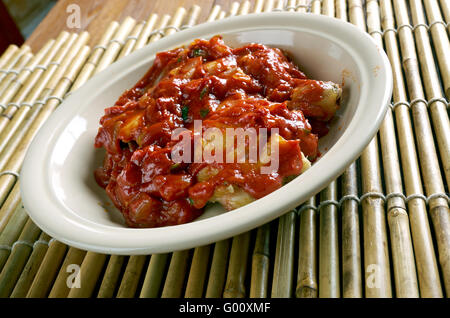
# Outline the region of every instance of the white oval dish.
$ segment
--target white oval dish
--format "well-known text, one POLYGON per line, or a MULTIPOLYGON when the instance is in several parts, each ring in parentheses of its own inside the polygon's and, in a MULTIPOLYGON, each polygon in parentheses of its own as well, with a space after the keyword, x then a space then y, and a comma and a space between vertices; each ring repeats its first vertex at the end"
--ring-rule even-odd
POLYGON ((34 139, 27 153, 21 172, 21 191, 23 203, 31 218, 41 229, 59 241, 82 249, 111 254, 144 254, 169 252, 203 245, 227 238, 252 229, 278 217, 287 211, 294 208, 316 193, 341 174, 350 163, 355 160, 376 133, 383 118, 392 93, 392 76, 388 59, 371 38, 352 25, 333 18, 318 15, 278 12, 228 18, 223 20, 199 25, 162 39, 126 57, 95 76, 69 97, 63 103, 50 117, 34 139), (119 212, 114 207, 102 188, 95 183, 92 171, 102 163, 103 151, 94 148, 93 143, 104 108, 112 105, 123 91, 133 86, 149 68, 154 58, 155 53, 186 44, 197 38, 208 38, 217 34, 221 35, 229 46, 241 46, 250 42, 256 42, 285 49, 291 53, 295 62, 310 78, 344 83, 343 103, 328 135, 320 140, 321 158, 306 172, 278 190, 244 207, 225 213, 216 207, 207 210, 203 216, 191 223, 160 228, 138 229, 126 227, 119 212))

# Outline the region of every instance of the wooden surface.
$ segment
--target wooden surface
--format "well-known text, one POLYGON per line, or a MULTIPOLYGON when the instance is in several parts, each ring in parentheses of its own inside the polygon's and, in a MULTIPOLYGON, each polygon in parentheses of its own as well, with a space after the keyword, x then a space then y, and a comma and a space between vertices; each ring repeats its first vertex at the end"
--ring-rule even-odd
POLYGON ((182 6, 188 10, 192 5, 197 4, 202 8, 197 23, 205 22, 212 7, 217 4, 221 6, 223 10, 227 10, 233 1, 231 0, 60 0, 27 40, 26 43, 32 48, 33 53, 41 48, 48 39, 56 38, 59 33, 64 30, 75 32, 87 31, 92 35, 88 44, 92 47, 97 43, 111 21, 116 21, 121 22, 125 17, 130 16, 136 19, 137 22, 147 19, 152 13, 156 13, 161 16, 165 14, 174 14, 177 8, 182 6), (72 4, 79 5, 81 13, 81 29, 68 28, 67 23, 67 18, 71 15, 67 11, 67 7, 72 4))

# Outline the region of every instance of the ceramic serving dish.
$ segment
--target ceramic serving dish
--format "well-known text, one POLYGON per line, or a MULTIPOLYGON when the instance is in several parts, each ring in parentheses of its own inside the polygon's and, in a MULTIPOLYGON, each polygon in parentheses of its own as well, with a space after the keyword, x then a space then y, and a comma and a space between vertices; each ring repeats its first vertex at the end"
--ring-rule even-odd
POLYGON ((83 249, 112 254, 143 254, 167 252, 200 246, 233 236, 261 225, 278 217, 297 206, 319 191, 340 174, 362 151, 376 133, 384 116, 392 92, 392 77, 389 62, 384 53, 369 36, 348 23, 320 15, 277 12, 228 18, 223 20, 199 25, 164 38, 122 59, 95 76, 63 102, 39 131, 27 153, 21 173, 21 191, 24 205, 33 221, 47 233, 59 241, 83 249), (119 95, 138 81, 152 64, 155 53, 186 44, 197 38, 207 38, 221 34, 229 46, 242 46, 253 41, 287 50, 293 57, 295 62, 310 78, 341 83, 344 89, 342 103, 328 135, 321 139, 319 145, 322 155, 309 170, 278 190, 242 208, 227 212, 216 206, 209 208, 199 219, 187 224, 159 228, 139 229, 126 227, 119 211, 115 209, 104 190, 97 185, 93 176, 94 169, 100 165, 104 154, 93 146, 94 140, 104 108, 113 105, 119 95))

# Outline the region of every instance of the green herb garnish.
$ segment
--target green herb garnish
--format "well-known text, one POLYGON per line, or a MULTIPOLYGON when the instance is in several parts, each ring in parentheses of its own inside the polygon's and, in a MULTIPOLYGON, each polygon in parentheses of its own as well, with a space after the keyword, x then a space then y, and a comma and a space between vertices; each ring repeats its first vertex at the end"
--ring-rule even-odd
POLYGON ((206 117, 209 112, 209 109, 201 109, 200 111, 200 115, 202 118, 206 117))
POLYGON ((193 56, 196 57, 200 56, 205 57, 207 53, 207 52, 199 48, 197 48, 193 50, 193 56))
POLYGON ((194 206, 194 202, 189 196, 188 198, 189 202, 191 206, 194 206))
POLYGON ((188 118, 188 114, 189 110, 188 106, 183 106, 181 110, 182 116, 182 118, 185 122, 188 118))
POLYGON ((202 90, 200 94, 200 99, 202 99, 208 92, 208 88, 206 85, 202 90))
POLYGON ((170 171, 173 171, 178 169, 181 165, 180 163, 176 163, 174 164, 170 167, 170 171))

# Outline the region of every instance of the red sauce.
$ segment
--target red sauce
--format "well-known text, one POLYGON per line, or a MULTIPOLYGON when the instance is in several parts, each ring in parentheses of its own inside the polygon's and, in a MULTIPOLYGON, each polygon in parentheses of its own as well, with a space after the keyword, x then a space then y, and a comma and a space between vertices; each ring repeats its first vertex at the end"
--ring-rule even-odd
MULTIPOLYGON (((316 160, 318 137, 326 133, 326 123, 319 123, 315 129, 301 110, 289 110, 287 104, 294 89, 308 78, 278 49, 256 44, 234 49, 226 46, 220 36, 207 40, 197 40, 187 47, 157 54, 153 65, 141 80, 132 88, 124 92, 114 105, 105 110, 95 142, 95 146, 106 150, 103 166, 95 171, 96 181, 103 187, 117 208, 121 210, 128 225, 132 227, 156 227, 186 223, 201 215, 216 186, 226 183, 239 186, 256 199, 260 198, 282 186, 285 177, 299 174, 302 168, 301 151, 312 161, 316 160), (186 128, 191 130, 190 137, 193 141, 193 121, 202 119, 203 130, 211 127, 226 128, 279 128, 279 134, 287 141, 279 145, 280 165, 276 172, 269 174, 261 174, 257 163, 186 163, 176 164, 171 157, 171 151, 178 141, 170 139, 175 128, 186 128), (199 182, 196 175, 206 166, 214 167, 220 172, 206 181, 199 182)), ((320 100, 322 92, 320 85, 312 85, 305 103, 320 100)))

